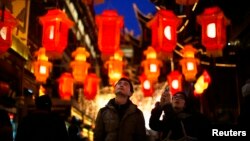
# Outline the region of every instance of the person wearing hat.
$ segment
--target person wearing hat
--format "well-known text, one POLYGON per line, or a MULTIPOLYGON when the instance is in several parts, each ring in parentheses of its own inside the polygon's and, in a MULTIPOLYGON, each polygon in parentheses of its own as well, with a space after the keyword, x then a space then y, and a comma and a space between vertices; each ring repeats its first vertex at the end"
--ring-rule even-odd
POLYGON ((167 106, 162 106, 161 102, 157 102, 151 112, 149 123, 150 128, 160 133, 160 140, 168 141, 169 140, 179 140, 183 139, 183 140, 187 139, 190 140, 203 141, 207 140, 210 134, 209 133, 211 125, 210 126, 210 121, 202 114, 189 109, 189 101, 187 96, 186 93, 180 91, 172 95, 172 101, 168 102, 167 106), (162 119, 160 119, 161 115, 164 110, 164 115, 162 119))
POLYGON ((142 141, 146 140, 146 135, 145 120, 142 112, 130 99, 134 91, 133 86, 130 80, 126 78, 122 78, 118 80, 119 81, 115 84, 114 89, 115 97, 109 100, 105 107, 101 108, 98 113, 97 116, 95 123, 94 134, 94 141, 142 141))

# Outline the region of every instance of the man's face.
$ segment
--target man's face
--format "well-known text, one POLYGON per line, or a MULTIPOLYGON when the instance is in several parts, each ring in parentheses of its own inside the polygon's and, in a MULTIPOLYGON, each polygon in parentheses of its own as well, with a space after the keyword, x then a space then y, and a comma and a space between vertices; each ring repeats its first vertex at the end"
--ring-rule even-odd
POLYGON ((115 88, 115 93, 116 95, 127 96, 131 96, 132 94, 130 91, 131 88, 130 87, 129 82, 122 80, 120 80, 120 81, 116 83, 115 88))
POLYGON ((181 94, 175 94, 172 99, 172 103, 174 110, 178 111, 182 111, 185 107, 185 97, 181 94))

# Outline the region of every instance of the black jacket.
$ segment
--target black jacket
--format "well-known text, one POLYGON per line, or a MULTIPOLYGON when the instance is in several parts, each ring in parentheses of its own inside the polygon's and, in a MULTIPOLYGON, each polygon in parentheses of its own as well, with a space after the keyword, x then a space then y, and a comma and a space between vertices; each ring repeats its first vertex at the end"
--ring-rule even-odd
POLYGON ((37 112, 30 114, 23 118, 19 124, 18 125, 15 141, 69 141, 69 138, 66 126, 64 122, 59 116, 49 112, 43 111, 37 111, 37 112))
POLYGON ((121 106, 116 105, 114 101, 114 99, 111 99, 106 106, 100 109, 97 116, 96 121, 96 123, 94 131, 94 141, 145 141, 146 139, 146 133, 145 122, 144 117, 142 111, 137 108, 137 106, 130 101, 126 104, 121 106))
POLYGON ((187 135, 195 138, 200 141, 203 141, 208 140, 208 137, 211 136, 211 126, 210 122, 205 116, 201 114, 196 112, 192 112, 184 111, 178 114, 174 113, 171 107, 171 105, 168 105, 164 108, 163 108, 158 104, 157 103, 155 107, 151 112, 151 116, 149 121, 149 125, 151 129, 159 132, 162 133, 161 140, 165 139, 168 135, 170 139, 179 139, 183 137, 184 135, 181 123, 182 122, 184 126, 187 135), (163 119, 161 121, 160 118, 161 114, 164 109, 165 110, 163 119), (166 110, 167 107, 168 110, 166 110))

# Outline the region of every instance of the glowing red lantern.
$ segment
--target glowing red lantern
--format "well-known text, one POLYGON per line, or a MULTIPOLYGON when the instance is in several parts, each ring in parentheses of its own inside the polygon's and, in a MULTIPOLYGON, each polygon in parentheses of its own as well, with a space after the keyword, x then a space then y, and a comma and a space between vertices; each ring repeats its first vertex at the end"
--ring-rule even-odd
POLYGON ((84 95, 85 99, 90 100, 94 100, 98 91, 99 87, 100 79, 95 73, 92 73, 88 74, 85 80, 84 85, 84 95))
POLYGON ((144 55, 146 55, 146 58, 143 62, 142 60, 141 66, 145 67, 144 68, 144 72, 146 76, 147 74, 147 77, 150 81, 155 82, 157 81, 160 74, 160 68, 163 64, 162 63, 160 60, 156 59, 157 57, 157 56, 156 52, 150 45, 146 51, 144 51, 144 55))
POLYGON ((48 57, 46 55, 46 49, 44 48, 40 48, 35 54, 36 57, 37 55, 37 62, 36 60, 33 64, 34 70, 34 74, 36 78, 36 81, 40 83, 46 83, 46 81, 51 71, 52 67, 52 62, 51 64, 48 60, 48 57))
POLYGON ((17 24, 17 20, 13 17, 9 11, 5 10, 4 9, 4 14, 2 14, 2 11, 0 11, 0 15, 3 15, 1 16, 0 17, 0 47, 0 54, 4 53, 11 47, 12 41, 12 30, 17 24))
POLYGON ((51 58, 59 58, 62 56, 63 52, 67 45, 68 37, 68 30, 74 23, 69 19, 68 19, 66 14, 62 11, 58 9, 52 9, 54 10, 49 10, 46 15, 39 17, 39 20, 43 27, 42 45, 46 48, 47 55, 51 58))
POLYGON ((171 94, 173 95, 177 92, 182 91, 182 74, 178 71, 177 70, 170 72, 170 73, 167 77, 168 83, 170 90, 171 94))
POLYGON ((153 82, 146 78, 148 77, 143 73, 139 78, 142 86, 142 90, 144 95, 144 97, 152 97, 154 90, 153 86, 153 82))
POLYGON ((206 47, 207 51, 207 54, 213 56, 213 57, 217 57, 222 56, 222 50, 224 47, 226 43, 226 27, 230 22, 224 15, 223 11, 218 7, 216 6, 214 7, 206 8, 202 14, 197 16, 197 21, 200 25, 201 23, 202 31, 202 44, 206 47))
POLYGON ((72 71, 73 77, 76 83, 84 83, 86 77, 88 73, 88 69, 90 66, 90 65, 87 61, 86 63, 87 56, 88 58, 90 54, 85 50, 86 49, 82 47, 78 47, 72 54, 72 58, 73 56, 75 60, 70 63, 70 65, 72 69, 72 71))
POLYGON ((118 15, 117 11, 115 10, 104 10, 102 14, 96 16, 96 22, 98 29, 98 46, 100 50, 102 53, 102 58, 105 62, 110 56, 114 55, 115 51, 117 51, 120 47, 120 31, 123 26, 124 22, 123 21, 123 17, 118 15))
POLYGON ((58 80, 59 85, 58 88, 59 94, 62 99, 66 100, 70 100, 71 98, 72 95, 73 97, 74 84, 74 80, 71 74, 72 73, 63 73, 58 80))
POLYGON ((183 59, 180 60, 180 64, 182 65, 182 71, 185 77, 185 80, 188 81, 194 81, 196 79, 197 69, 197 65, 199 62, 199 60, 195 58, 195 53, 198 51, 191 45, 186 45, 181 51, 183 54, 183 59))
POLYGON ((180 23, 180 19, 176 16, 175 15, 172 11, 168 10, 160 9, 162 10, 159 10, 154 18, 149 22, 146 24, 151 28, 152 34, 152 44, 151 44, 159 54, 158 57, 162 59, 164 59, 168 57, 172 57, 172 53, 174 49, 176 46, 177 38, 177 34, 176 32, 178 27, 180 23))

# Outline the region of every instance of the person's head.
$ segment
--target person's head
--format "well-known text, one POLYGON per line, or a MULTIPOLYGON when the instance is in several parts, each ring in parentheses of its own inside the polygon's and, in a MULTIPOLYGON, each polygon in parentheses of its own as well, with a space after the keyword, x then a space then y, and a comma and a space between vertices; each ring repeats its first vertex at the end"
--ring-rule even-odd
POLYGON ((183 92, 178 92, 174 94, 172 98, 172 103, 173 109, 177 112, 183 111, 186 107, 187 101, 187 97, 185 93, 183 92))
POLYGON ((250 79, 248 79, 244 85, 242 87, 242 96, 245 97, 249 96, 250 94, 250 79))
POLYGON ((124 77, 120 79, 119 79, 115 85, 114 90, 116 95, 119 94, 119 95, 128 96, 128 97, 132 96, 132 95, 134 91, 133 86, 131 82, 128 78, 124 78, 124 77))
POLYGON ((48 97, 50 96, 46 94, 41 96, 40 96, 35 99, 35 104, 37 109, 50 111, 52 106, 52 102, 50 97, 48 97))

